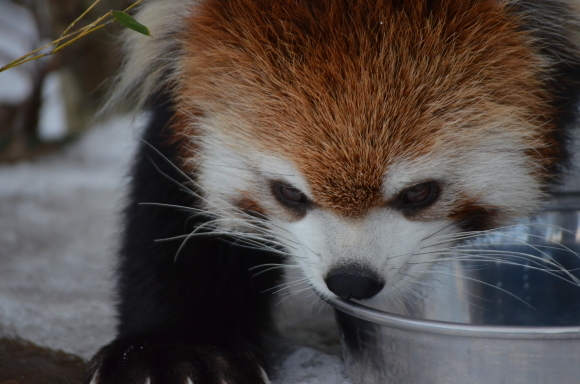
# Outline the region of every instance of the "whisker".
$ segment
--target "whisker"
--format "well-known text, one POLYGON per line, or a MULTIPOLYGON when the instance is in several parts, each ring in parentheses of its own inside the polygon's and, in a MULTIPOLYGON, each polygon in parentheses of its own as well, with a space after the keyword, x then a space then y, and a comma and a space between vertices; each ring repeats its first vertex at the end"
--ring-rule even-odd
POLYGON ((141 139, 142 142, 148 146, 155 152, 165 160, 170 166, 194 185, 198 184, 190 177, 178 167, 169 159, 163 154, 154 146, 145 140, 141 139))
MULTIPOLYGON (((431 252, 423 252, 417 253, 414 255, 450 255, 453 257, 447 259, 439 258, 437 259, 442 261, 460 258, 455 256, 463 257, 468 255, 475 260, 486 258, 492 261, 501 262, 506 260, 499 258, 502 257, 507 257, 511 259, 522 260, 532 263, 541 267, 542 270, 551 271, 551 270, 543 267, 547 264, 555 267, 554 271, 562 272, 566 273, 570 271, 564 267, 549 255, 530 246, 533 249, 542 253, 543 257, 538 256, 528 253, 509 250, 487 249, 477 248, 473 249, 453 247, 438 250, 431 252)), ((429 260, 431 261, 415 262, 416 263, 432 263, 438 260, 429 260)), ((570 277, 577 280, 572 274, 570 277)), ((516 264, 520 266, 525 264, 516 264)))
POLYGON ((448 228, 456 224, 452 222, 452 223, 449 224, 435 232, 427 236, 420 240, 420 241, 424 241, 438 234, 448 228))
MULTIPOLYGON (((284 297, 275 304, 277 306, 279 305, 286 300, 292 297, 294 297, 303 292, 307 291, 311 289, 310 285, 308 284, 306 287, 302 288, 299 289, 290 293, 287 293, 285 297, 284 297)), ((309 295, 304 298, 311 296, 309 295)))
MULTIPOLYGON (((536 310, 534 307, 516 295, 502 288, 492 284, 483 281, 478 279, 467 276, 461 276, 462 279, 464 279, 472 281, 486 286, 491 287, 507 294, 512 297, 516 299, 525 305, 534 310, 536 310)), ((455 276, 455 275, 443 272, 439 273, 445 275, 450 276, 455 276)))
MULTIPOLYGON (((580 279, 576 278, 570 271, 564 268, 553 269, 549 269, 526 264, 499 259, 494 257, 490 257, 486 258, 485 255, 479 256, 475 258, 471 255, 467 255, 470 257, 465 256, 442 259, 442 261, 455 260, 467 261, 480 262, 499 263, 507 265, 520 266, 534 270, 540 271, 577 286, 580 286, 580 279), (567 279, 558 273, 563 273, 569 277, 569 279, 567 279)), ((413 264, 422 264, 420 262, 413 264)))
POLYGON ((266 264, 262 264, 254 266, 248 269, 249 271, 253 271, 259 268, 268 267, 273 267, 277 266, 287 268, 301 268, 297 265, 288 264, 274 263, 268 263, 266 264))
MULTIPOLYGON (((299 279, 289 282, 282 283, 275 286, 267 289, 263 291, 260 292, 263 293, 271 291, 281 288, 282 288, 282 290, 290 288, 295 285, 303 283, 308 281, 309 280, 308 276, 303 278, 299 279)), ((279 293, 281 291, 274 291, 273 294, 279 293)))
POLYGON ((138 203, 138 205, 147 206, 155 206, 160 207, 173 208, 189 212, 200 213, 206 213, 208 212, 202 209, 186 206, 159 203, 147 202, 140 202, 142 203, 138 203))
MULTIPOLYGON (((458 299, 463 302, 465 302, 469 305, 482 309, 486 309, 472 302, 467 298, 474 298, 479 300, 484 301, 490 302, 490 300, 483 298, 483 297, 468 291, 462 289, 458 289, 455 285, 451 284, 451 285, 446 281, 442 282, 441 280, 436 281, 439 284, 445 284, 443 285, 447 290, 447 292, 452 294, 454 298, 458 299), (457 293, 463 294, 461 295, 457 293)), ((433 289, 436 287, 434 286, 419 280, 417 277, 407 274, 401 272, 401 274, 410 278, 416 280, 416 284, 420 284, 422 286, 427 289, 433 289)), ((431 275, 437 275, 437 270, 431 271, 431 275)), ((434 278, 434 276, 431 277, 434 278)))
MULTIPOLYGON (((179 186, 180 190, 187 192, 197 197, 200 197, 198 193, 187 187, 182 183, 176 180, 161 170, 153 160, 148 155, 148 158, 151 163, 160 174, 165 178, 171 182, 179 186)), ((173 168, 179 170, 179 172, 187 178, 189 182, 193 183, 193 185, 197 186, 197 183, 196 183, 184 173, 168 159, 164 156, 156 149, 151 145, 149 143, 145 142, 147 144, 158 152, 173 168)))
POLYGON ((263 270, 252 275, 252 277, 256 277, 262 274, 266 273, 270 271, 281 269, 285 269, 285 266, 283 265, 279 266, 274 266, 263 270))

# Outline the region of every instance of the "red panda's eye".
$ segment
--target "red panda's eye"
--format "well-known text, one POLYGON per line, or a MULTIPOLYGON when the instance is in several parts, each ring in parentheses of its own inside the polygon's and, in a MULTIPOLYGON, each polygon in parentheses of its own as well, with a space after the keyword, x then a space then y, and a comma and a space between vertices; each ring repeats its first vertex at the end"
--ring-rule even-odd
POLYGON ((306 195, 296 188, 287 185, 281 182, 274 181, 272 184, 272 192, 273 194, 281 204, 301 215, 305 214, 307 210, 310 205, 310 202, 306 195))
POLYGON ((295 188, 288 186, 279 184, 278 187, 279 192, 282 197, 289 202, 294 203, 300 203, 304 201, 305 200, 305 196, 302 192, 295 188))
POLYGON ((409 188, 403 192, 402 197, 402 202, 404 207, 412 207, 414 208, 425 207, 429 205, 434 202, 437 197, 438 188, 435 182, 426 182, 414 186, 409 188))

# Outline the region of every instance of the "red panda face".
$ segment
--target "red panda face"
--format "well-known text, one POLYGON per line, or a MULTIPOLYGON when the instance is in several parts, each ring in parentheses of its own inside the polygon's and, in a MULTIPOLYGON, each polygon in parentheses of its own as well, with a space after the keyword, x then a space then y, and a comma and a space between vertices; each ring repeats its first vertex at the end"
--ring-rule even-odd
POLYGON ((293 254, 316 288, 329 294, 329 274, 349 265, 371 273, 383 291, 376 297, 402 292, 427 269, 452 232, 486 230, 526 215, 536 207, 562 153, 557 136, 554 96, 548 85, 550 62, 534 44, 535 38, 510 2, 494 0, 380 1, 293 0, 285 1, 255 0, 203 1, 184 20, 185 32, 180 37, 181 49, 172 82, 180 116, 172 129, 183 139, 183 167, 195 174, 207 202, 207 209, 219 216, 224 227, 247 232, 262 231, 293 254))
POLYGON ((440 256, 452 243, 452 234, 463 229, 486 229, 491 226, 505 223, 506 217, 494 211, 504 204, 519 204, 520 209, 537 197, 539 191, 523 165, 513 163, 509 169, 503 166, 511 160, 507 157, 495 157, 494 161, 471 154, 460 160, 429 154, 410 162, 402 161, 391 166, 381 181, 381 198, 384 203, 371 208, 364 214, 354 217, 327 208, 320 204, 307 179, 290 160, 244 148, 233 150, 222 141, 204 138, 200 143, 196 158, 198 182, 204 189, 207 209, 220 218, 221 227, 255 241, 262 239, 285 248, 320 293, 333 294, 326 281, 329 275, 338 268, 363 268, 372 271, 382 288, 374 300, 386 301, 407 292, 417 285, 419 279, 432 269, 440 256), (507 185, 522 187, 514 192, 507 185), (472 200, 464 196, 479 196, 472 200))

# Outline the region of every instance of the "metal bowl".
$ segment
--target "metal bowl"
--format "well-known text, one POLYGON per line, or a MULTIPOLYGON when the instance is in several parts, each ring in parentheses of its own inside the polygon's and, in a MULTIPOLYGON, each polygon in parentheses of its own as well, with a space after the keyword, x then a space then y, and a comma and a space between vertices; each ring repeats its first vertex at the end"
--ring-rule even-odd
POLYGON ((553 383, 564 384, 580 382, 580 286, 580 259, 576 252, 580 250, 580 199, 575 196, 564 196, 547 211, 527 223, 471 241, 456 248, 458 253, 470 256, 455 258, 452 273, 443 285, 448 294, 442 295, 432 292, 421 301, 410 305, 414 317, 392 314, 340 299, 327 300, 335 309, 337 321, 341 329, 344 358, 351 378, 357 384, 391 383, 396 384, 486 384, 505 383, 516 384, 553 383), (474 253, 479 255, 474 262, 474 253))

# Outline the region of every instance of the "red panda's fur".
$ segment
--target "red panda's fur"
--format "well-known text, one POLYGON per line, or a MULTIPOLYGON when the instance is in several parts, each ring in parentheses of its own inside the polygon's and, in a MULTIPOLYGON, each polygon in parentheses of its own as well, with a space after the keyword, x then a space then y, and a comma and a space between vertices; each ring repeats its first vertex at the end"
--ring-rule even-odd
POLYGON ((453 255, 453 244, 533 213, 549 193, 567 159, 568 129, 576 122, 580 84, 580 26, 571 1, 562 0, 146 0, 136 18, 151 29, 153 38, 127 33, 127 59, 108 105, 114 105, 133 95, 139 105, 151 105, 152 115, 134 166, 119 265, 119 336, 94 357, 85 384, 116 383, 266 383, 263 338, 270 319, 271 298, 263 294, 277 284, 280 254, 288 257, 306 276, 301 282, 311 286, 323 297, 353 298, 374 303, 402 302, 406 295, 417 295, 442 254, 453 255), (271 274, 252 272, 261 267, 271 274))
MULTIPOLYGON (((402 2, 300 1, 239 0, 225 3, 218 1, 205 1, 185 20, 176 84, 179 110, 195 110, 206 116, 225 114, 232 120, 218 127, 240 143, 282 155, 294 162, 309 181, 316 203, 350 217, 359 217, 374 207, 389 204, 382 197, 381 186, 390 164, 398 160, 411 161, 419 155, 442 150, 452 157, 459 147, 467 151, 483 146, 502 127, 503 140, 512 140, 516 149, 526 148, 530 166, 541 180, 550 178, 560 157, 560 144, 553 138, 556 125, 550 104, 553 96, 546 89, 548 63, 534 47, 534 36, 523 28, 522 18, 506 11, 511 5, 493 0, 467 1, 402 2)), ((477 200, 468 197, 458 201, 452 215, 470 212, 477 200)), ((179 135, 195 136, 197 120, 195 116, 180 126, 179 135)))

